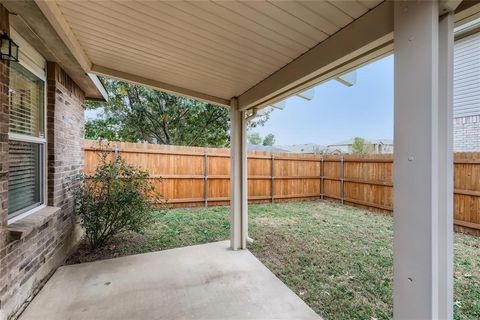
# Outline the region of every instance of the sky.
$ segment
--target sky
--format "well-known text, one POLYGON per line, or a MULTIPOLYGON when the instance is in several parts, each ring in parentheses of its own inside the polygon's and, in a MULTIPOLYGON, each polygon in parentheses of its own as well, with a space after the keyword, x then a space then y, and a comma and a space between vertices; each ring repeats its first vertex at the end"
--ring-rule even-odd
MULTIPOLYGON (((263 137, 270 133, 275 135, 276 145, 304 144, 311 143, 323 145, 333 144, 359 136, 367 139, 393 139, 393 55, 380 59, 357 70, 357 81, 355 85, 348 87, 335 80, 328 81, 315 87, 314 99, 308 101, 295 96, 287 99, 286 108, 282 110, 275 109, 271 114, 265 126, 254 128, 249 132, 257 132, 263 137)), ((94 119, 101 115, 102 110, 87 110, 85 119, 94 119)))
POLYGON ((251 132, 257 132, 263 137, 269 133, 274 133, 277 145, 313 143, 323 145, 332 144, 358 136, 368 139, 393 139, 393 55, 380 59, 357 70, 357 81, 355 85, 348 87, 335 80, 328 81, 315 87, 314 99, 307 101, 298 97, 292 97, 288 99, 284 110, 275 109, 271 114, 269 119, 265 126, 252 129, 251 132))

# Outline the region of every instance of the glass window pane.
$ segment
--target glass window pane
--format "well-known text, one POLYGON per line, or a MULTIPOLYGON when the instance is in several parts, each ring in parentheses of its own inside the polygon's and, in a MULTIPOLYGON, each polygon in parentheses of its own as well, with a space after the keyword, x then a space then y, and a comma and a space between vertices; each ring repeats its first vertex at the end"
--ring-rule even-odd
POLYGON ((41 168, 42 164, 41 149, 42 145, 40 144, 15 141, 9 141, 9 189, 8 194, 9 198, 8 202, 9 213, 9 217, 12 217, 28 210, 40 204, 42 200, 41 181, 41 168))
POLYGON ((44 81, 39 78, 18 63, 12 61, 10 72, 9 94, 10 106, 10 132, 14 133, 27 135, 37 137, 44 137, 44 81))

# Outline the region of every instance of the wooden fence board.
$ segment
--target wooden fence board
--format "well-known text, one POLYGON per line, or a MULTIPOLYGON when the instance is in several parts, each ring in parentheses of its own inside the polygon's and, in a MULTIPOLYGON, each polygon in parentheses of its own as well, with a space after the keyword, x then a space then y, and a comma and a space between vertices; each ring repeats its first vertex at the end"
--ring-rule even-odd
MULTIPOLYGON (((349 204, 386 211, 393 211, 393 155, 359 155, 327 156, 268 152, 257 151, 249 152, 248 165, 249 203, 278 202, 296 200, 321 198, 339 200, 349 204)), ((116 146, 119 153, 126 161, 149 171, 155 187, 168 201, 170 207, 188 206, 225 205, 229 203, 230 183, 230 156, 229 149, 219 148, 205 148, 112 142, 110 148, 116 146)), ((480 230, 480 153, 456 153, 454 157, 454 221, 459 227, 480 230)), ((99 144, 94 141, 85 141, 85 172, 90 175, 98 164, 99 144)))

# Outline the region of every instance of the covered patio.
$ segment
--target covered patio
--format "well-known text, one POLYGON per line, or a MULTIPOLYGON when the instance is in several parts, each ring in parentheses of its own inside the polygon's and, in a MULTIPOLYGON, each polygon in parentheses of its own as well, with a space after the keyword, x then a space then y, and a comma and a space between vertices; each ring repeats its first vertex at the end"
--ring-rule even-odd
POLYGON ((89 263, 61 267, 53 276, 21 316, 22 320, 100 319, 286 319, 321 319, 309 307, 247 250, 236 252, 230 251, 228 241, 212 243, 89 263))
POLYGON ((395 162, 394 316, 398 319, 452 319, 453 307, 453 226, 452 91, 454 26, 477 18, 480 6, 476 1, 390 1, 372 0, 352 1, 216 2, 50 1, 37 0, 33 2, 2 1, 11 12, 22 13, 22 23, 37 27, 47 20, 86 73, 121 79, 228 107, 231 115, 231 237, 228 250, 225 242, 61 268, 57 271, 23 314, 22 319, 188 319, 196 318, 236 319, 283 318, 314 319, 318 317, 247 251, 248 233, 246 124, 260 109, 391 53, 395 53, 395 162))

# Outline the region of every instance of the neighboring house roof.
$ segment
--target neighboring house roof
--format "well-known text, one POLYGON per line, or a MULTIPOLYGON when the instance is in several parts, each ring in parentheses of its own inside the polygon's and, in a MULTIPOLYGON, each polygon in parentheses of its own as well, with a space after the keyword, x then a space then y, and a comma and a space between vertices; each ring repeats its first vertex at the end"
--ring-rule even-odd
POLYGON ((393 139, 375 139, 377 140, 372 140, 370 141, 371 143, 387 145, 393 145, 393 139))
POLYGON ((253 145, 249 144, 247 147, 247 150, 250 151, 257 151, 276 152, 288 152, 290 151, 274 146, 269 146, 257 145, 253 145))
POLYGON ((349 147, 352 145, 350 144, 342 144, 340 145, 330 145, 326 147, 325 153, 329 154, 336 153, 348 153, 350 152, 349 147))
POLYGON ((322 153, 326 148, 325 146, 317 144, 294 144, 292 145, 281 145, 277 147, 279 147, 288 150, 289 152, 296 153, 322 153))
MULTIPOLYGON (((333 144, 330 144, 326 147, 337 146, 343 146, 352 145, 354 141, 354 138, 350 138, 352 139, 343 140, 333 144)), ((369 140, 364 140, 367 141, 369 140)))
POLYGON ((339 154, 343 153, 342 150, 336 149, 327 149, 325 153, 327 154, 331 154, 336 155, 334 154, 339 154))
MULTIPOLYGON (((352 152, 349 149, 353 144, 355 138, 351 138, 346 140, 340 141, 336 143, 328 145, 325 152, 329 154, 336 152, 347 153, 352 152)), ((383 145, 389 145, 393 146, 393 139, 365 139, 365 142, 370 144, 383 145)))
MULTIPOLYGON (((393 139, 365 139, 366 144, 367 143, 374 144, 393 144, 393 139)), ((353 144, 355 138, 351 138, 351 139, 344 140, 327 146, 328 148, 332 147, 343 146, 348 146, 353 144)))

